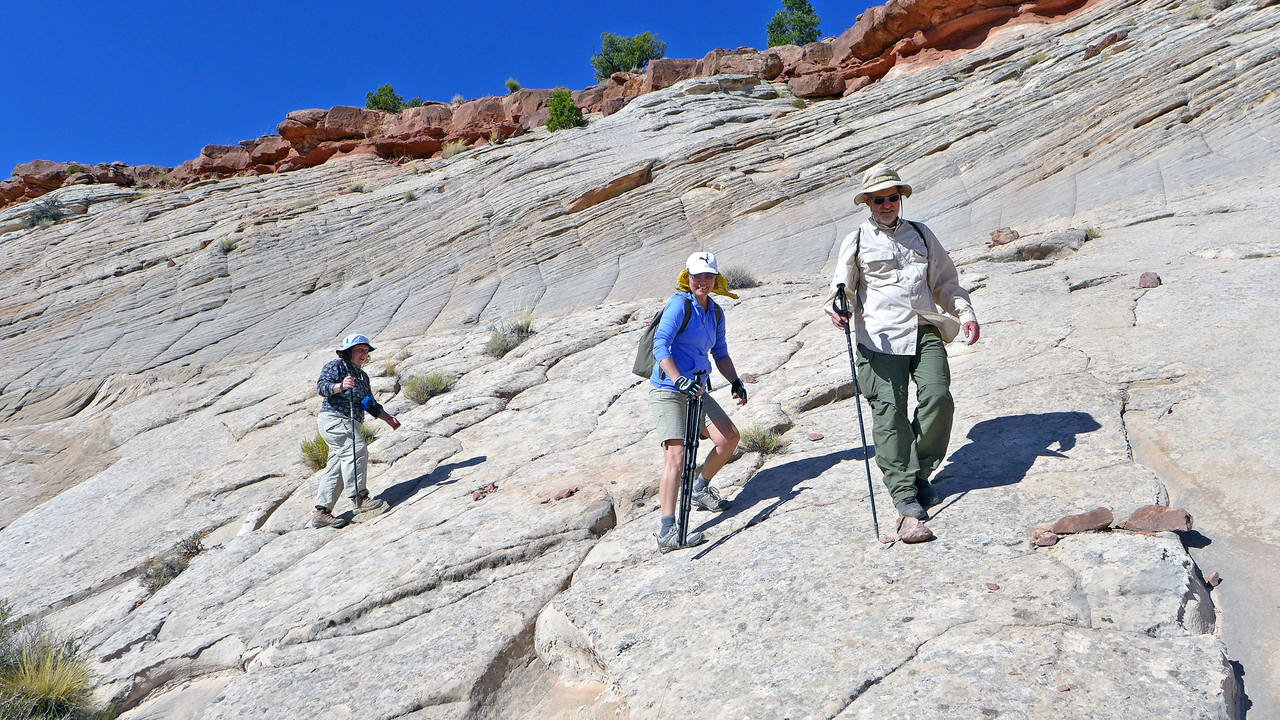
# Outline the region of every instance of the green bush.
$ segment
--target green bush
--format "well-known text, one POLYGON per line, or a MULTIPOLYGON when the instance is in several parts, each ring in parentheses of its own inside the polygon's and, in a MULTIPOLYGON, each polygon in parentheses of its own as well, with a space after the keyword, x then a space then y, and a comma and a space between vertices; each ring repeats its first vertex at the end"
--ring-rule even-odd
POLYGON ((425 104, 421 97, 415 96, 405 102, 404 106, 406 109, 409 108, 421 107, 425 104))
POLYGON ((40 624, 19 625, 11 621, 8 603, 0 602, 0 718, 7 720, 73 720, 115 717, 111 712, 94 712, 88 707, 91 678, 86 660, 81 656, 78 645, 74 640, 62 637, 40 624))
POLYGON ((368 422, 362 422, 360 426, 360 431, 366 445, 372 443, 378 436, 379 429, 376 424, 368 422))
POLYGON ((777 432, 755 425, 751 425, 741 431, 740 447, 747 452, 757 452, 763 454, 770 454, 777 453, 785 447, 785 442, 777 432))
POLYGON ((758 286, 760 283, 752 274, 748 269, 742 266, 730 265, 725 267, 722 273, 725 278, 728 289, 752 288, 758 286))
POLYGON ((393 85, 389 83, 379 87, 376 91, 366 93, 366 108, 391 112, 399 112, 404 109, 405 105, 403 98, 394 92, 393 85))
POLYGON ((1048 58, 1048 54, 1044 51, 1041 51, 1034 54, 1028 58, 1027 63, 1028 67, 1038 64, 1048 58))
POLYGON ((807 106, 807 102, 802 98, 796 97, 792 102, 792 106, 798 109, 803 109, 807 106))
POLYGON ((423 375, 413 375, 402 386, 403 392, 408 399, 417 404, 422 404, 426 402, 432 397, 448 392, 457 381, 454 377, 438 371, 433 371, 423 375))
POLYGON ((73 164, 68 167, 68 175, 72 175, 79 174, 87 172, 86 168, 77 164, 73 164))
POLYGON ((648 31, 631 37, 622 36, 607 32, 601 33, 601 51, 591 58, 590 63, 595 72, 597 83, 606 80, 615 72, 641 72, 650 60, 665 56, 666 43, 659 40, 648 31))
POLYGON ((1088 226, 1085 230, 1085 234, 1087 239, 1091 240, 1096 239, 1102 236, 1101 230, 1093 226, 1088 226))
POLYGON ((534 333, 533 327, 534 315, 532 310, 528 310, 507 321, 499 322, 491 327, 490 334, 484 350, 485 354, 500 359, 534 333))
POLYGON ((326 466, 328 458, 328 445, 324 440, 321 435, 317 432, 314 438, 302 442, 300 446, 302 455, 307 464, 313 471, 321 469, 326 466))
POLYGON ((507 88, 509 93, 513 93, 521 89, 520 83, 513 77, 509 77, 505 82, 507 88))
POLYGON ((44 227, 57 222, 64 217, 64 213, 54 198, 45 198, 32 201, 30 210, 25 222, 26 228, 44 227))
POLYGON ((379 373, 379 376, 388 377, 397 375, 397 365, 393 359, 386 359, 379 373))
POLYGON ((201 538, 197 533, 183 539, 171 554, 153 556, 146 561, 141 577, 141 582, 150 592, 154 593, 175 578, 188 567, 190 560, 196 556, 204 550, 201 538))
POLYGON ((364 185, 360 183, 354 183, 347 187, 347 191, 350 193, 363 193, 367 191, 364 185))
POLYGON ((819 18, 808 0, 782 0, 783 9, 777 11, 766 27, 767 46, 772 47, 780 45, 803 45, 820 39, 819 18))
POLYGON ((417 199, 417 194, 413 191, 407 191, 402 194, 401 198, 403 202, 411 202, 417 199))
POLYGON ((584 124, 581 110, 574 105, 571 92, 564 88, 557 88, 551 91, 549 98, 549 113, 546 127, 552 131, 580 126, 584 124))
POLYGON ((223 255, 229 254, 236 248, 236 243, 234 239, 229 237, 221 239, 218 246, 220 251, 223 255))

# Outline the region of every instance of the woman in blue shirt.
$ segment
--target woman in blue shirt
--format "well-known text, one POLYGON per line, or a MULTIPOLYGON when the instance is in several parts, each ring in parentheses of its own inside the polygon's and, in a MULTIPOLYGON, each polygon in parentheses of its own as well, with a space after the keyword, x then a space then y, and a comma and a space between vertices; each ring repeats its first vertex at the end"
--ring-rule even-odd
MULTIPOLYGON (((694 506, 717 512, 722 511, 730 505, 709 482, 730 457, 739 442, 739 432, 727 415, 695 377, 709 377, 711 368, 710 356, 723 377, 731 382, 733 396, 739 405, 746 404, 747 394, 727 350, 723 310, 709 298, 712 292, 735 298, 726 288, 714 254, 699 251, 688 258, 686 269, 677 280, 677 291, 666 304, 653 339, 654 368, 650 378, 650 401, 664 454, 664 466, 660 482, 659 497, 662 514, 657 540, 659 551, 666 552, 680 547, 674 521, 679 482, 684 460, 685 417, 688 399, 701 395, 704 431, 714 444, 695 480, 691 500, 694 506)), ((706 542, 702 533, 689 533, 686 538, 686 547, 706 542)))

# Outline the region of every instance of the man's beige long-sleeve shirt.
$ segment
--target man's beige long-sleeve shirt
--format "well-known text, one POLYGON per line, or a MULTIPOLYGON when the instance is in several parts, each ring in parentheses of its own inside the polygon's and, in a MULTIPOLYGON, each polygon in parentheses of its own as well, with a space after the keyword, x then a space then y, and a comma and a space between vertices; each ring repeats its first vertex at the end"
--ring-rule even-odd
POLYGON ((924 237, 908 222, 900 220, 895 229, 881 229, 874 220, 868 219, 858 229, 846 236, 842 242, 830 289, 832 294, 825 306, 829 309, 838 284, 844 283, 852 303, 855 287, 854 325, 858 343, 877 352, 898 355, 915 355, 918 325, 927 322, 918 312, 937 312, 938 307, 963 322, 976 321, 968 293, 961 287, 955 265, 932 231, 921 223, 924 237), (855 265, 855 248, 859 232, 861 237, 855 265))

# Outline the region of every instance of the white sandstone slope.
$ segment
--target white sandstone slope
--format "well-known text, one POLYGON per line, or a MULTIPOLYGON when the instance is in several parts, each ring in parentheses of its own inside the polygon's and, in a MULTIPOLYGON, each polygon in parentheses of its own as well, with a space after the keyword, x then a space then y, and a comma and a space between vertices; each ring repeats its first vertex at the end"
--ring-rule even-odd
MULTIPOLYGON (((1236 3, 1221 11, 1153 0, 1118 0, 1047 27, 1009 29, 966 56, 918 73, 899 72, 847 98, 796 109, 772 85, 734 76, 684 81, 578 130, 533 134, 439 162, 336 161, 313 169, 141 194, 78 185, 49 194, 78 216, 47 228, 20 229, 26 205, 0 211, 0 352, 0 598, 81 638, 99 678, 97 698, 122 703, 127 718, 395 718, 686 717, 1233 718, 1277 713, 1276 611, 1253 599, 1272 587, 1280 546, 1270 408, 1280 336, 1268 312, 1280 263, 1278 8, 1236 3), (864 217, 851 203, 856 175, 887 157, 916 188, 904 214, 929 223, 952 251, 984 326, 979 345, 950 347, 957 418, 931 544, 884 546, 874 540, 844 339, 818 311, 839 239, 864 217), (780 430, 790 443, 780 455, 742 454, 717 477, 735 502, 727 514, 694 516, 712 541, 698 551, 655 553, 658 458, 644 383, 628 373, 638 334, 693 248, 707 248, 767 281, 724 304, 734 362, 757 379, 734 422, 780 430), (393 506, 385 516, 337 531, 306 529, 313 483, 297 445, 314 434, 315 378, 337 338, 357 329, 375 338, 374 372, 391 358, 399 375, 375 378, 375 387, 405 425, 373 442, 370 487, 393 506), (1196 515, 1203 574, 1176 535, 1109 531, 1032 548, 1032 527, 1101 505, 1122 518, 1141 505, 1173 502, 1196 515), (207 550, 153 595, 137 580, 145 561, 202 532, 207 550), (536 333, 502 360, 483 354, 489 323, 533 308, 536 333), (402 380, 434 369, 459 377, 453 390, 416 406, 399 392, 402 380), (1006 225, 1027 237, 989 250, 987 234, 1006 225), (1093 58, 1084 48, 1118 29, 1128 38, 1093 58), (1145 271, 1160 273, 1162 286, 1137 288, 1145 271), (1211 591, 1201 577, 1214 569, 1226 580, 1211 591)), ((873 466, 882 531, 893 513, 873 466)))

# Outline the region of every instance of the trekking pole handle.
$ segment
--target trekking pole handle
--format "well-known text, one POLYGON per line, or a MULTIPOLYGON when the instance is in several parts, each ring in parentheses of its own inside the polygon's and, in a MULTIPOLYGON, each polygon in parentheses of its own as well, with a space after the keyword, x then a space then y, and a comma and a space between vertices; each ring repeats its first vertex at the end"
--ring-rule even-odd
POLYGON ((835 313, 844 317, 848 318, 851 314, 849 310, 849 306, 844 283, 839 283, 836 292, 834 295, 832 308, 835 313))

